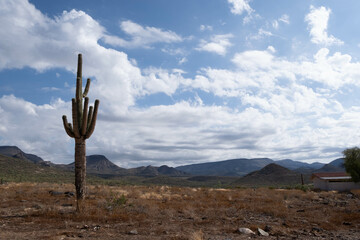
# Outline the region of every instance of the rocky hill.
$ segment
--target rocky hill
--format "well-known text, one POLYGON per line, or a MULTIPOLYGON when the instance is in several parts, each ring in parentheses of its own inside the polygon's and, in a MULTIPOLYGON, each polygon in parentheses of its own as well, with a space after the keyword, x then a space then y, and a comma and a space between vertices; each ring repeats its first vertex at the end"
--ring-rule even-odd
POLYGON ((45 161, 41 158, 33 154, 28 154, 23 152, 22 150, 15 146, 0 146, 0 154, 5 156, 27 160, 31 162, 36 163, 44 162, 45 161))
MULTIPOLYGON (((126 169, 122 168, 121 168, 109 160, 103 155, 90 155, 86 157, 87 164, 86 169, 87 169, 87 173, 100 174, 118 174, 122 175, 126 174, 126 169)), ((74 170, 75 166, 74 162, 70 164, 65 167, 70 170, 74 170)))
POLYGON ((189 174, 172 167, 169 167, 165 165, 158 167, 151 166, 128 169, 128 175, 143 176, 145 177, 162 176, 160 175, 177 177, 184 176, 188 176, 189 174))
MULTIPOLYGON (((293 171, 274 163, 271 163, 260 170, 252 172, 234 182, 235 185, 249 186, 253 187, 254 186, 284 186, 288 185, 301 184, 301 174, 293 171)), ((305 183, 310 181, 309 175, 305 175, 307 176, 303 176, 305 183)))
POLYGON ((31 154, 23 152, 21 149, 16 146, 0 146, 0 155, 2 155, 10 157, 24 160, 37 164, 39 164, 43 166, 49 166, 53 165, 51 162, 47 161, 45 161, 40 157, 34 154, 31 154))
POLYGON ((345 168, 343 167, 330 164, 327 164, 322 167, 322 168, 314 170, 313 172, 345 172, 345 168))
POLYGON ((14 157, 11 157, 0 154, 0 179, 6 182, 7 181, 19 182, 23 181, 34 182, 72 182, 74 174, 72 172, 61 169, 55 168, 47 165, 35 163, 31 161, 26 158, 19 158, 19 154, 14 157))

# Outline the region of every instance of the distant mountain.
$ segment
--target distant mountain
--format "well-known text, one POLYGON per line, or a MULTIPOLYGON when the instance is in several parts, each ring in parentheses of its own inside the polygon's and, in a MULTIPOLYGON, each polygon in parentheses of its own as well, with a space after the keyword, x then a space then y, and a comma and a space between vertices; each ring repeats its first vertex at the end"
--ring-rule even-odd
POLYGON ((315 172, 345 172, 345 168, 343 167, 339 167, 335 165, 329 164, 324 165, 322 168, 312 171, 315 172))
POLYGON ((249 159, 241 158, 243 159, 235 159, 216 162, 194 164, 176 167, 177 170, 183 171, 192 175, 215 176, 243 176, 252 171, 258 170, 267 165, 274 162, 273 160, 267 158, 249 159))
POLYGON ((310 164, 308 163, 297 161, 292 160, 288 159, 284 159, 284 160, 275 161, 275 163, 288 169, 293 170, 301 168, 305 168, 316 169, 323 167, 324 165, 323 163, 315 162, 310 164))
POLYGON ((276 161, 268 158, 248 159, 243 158, 241 159, 235 159, 216 162, 195 164, 176 167, 176 169, 186 172, 192 175, 213 176, 243 176, 251 172, 259 170, 267 165, 272 163, 276 163, 276 164, 292 170, 299 169, 309 169, 309 173, 310 172, 315 169, 320 168, 324 166, 324 164, 318 162, 310 164, 293 160, 287 159, 276 161))
MULTIPOLYGON (((90 155, 85 158, 87 162, 86 167, 87 173, 100 174, 115 174, 126 175, 126 169, 120 167, 113 163, 109 160, 103 155, 90 155)), ((66 165, 66 168, 70 170, 74 170, 75 166, 75 165, 74 161, 73 163, 66 165)))
MULTIPOLYGON (((173 176, 171 177, 180 176, 187 176, 188 174, 174 168, 164 165, 160 167, 149 166, 143 167, 145 166, 134 168, 128 169, 122 168, 113 163, 104 156, 102 155, 90 155, 86 157, 87 161, 87 173, 95 174, 102 177, 109 178, 119 176, 132 176, 151 177, 164 175, 165 176, 173 176)), ((75 166, 73 161, 73 163, 66 165, 62 165, 62 168, 68 169, 73 171, 75 166)))
POLYGON ((29 154, 25 153, 20 149, 16 146, 0 146, 0 154, 6 156, 21 159, 26 160, 31 162, 40 164, 43 163, 44 165, 45 161, 43 159, 33 154, 29 154))
POLYGON ((147 177, 162 176, 160 175, 176 177, 183 176, 188 176, 189 174, 175 168, 166 166, 167 165, 162 165, 164 166, 157 167, 151 166, 134 168, 126 170, 128 171, 128 175, 142 176, 147 177))
MULTIPOLYGON (((258 186, 284 186, 288 185, 301 184, 301 174, 288 169, 275 163, 272 163, 257 171, 252 172, 241 178, 237 180, 233 183, 234 185, 251 186, 253 187, 258 186)), ((309 183, 309 176, 304 176, 304 181, 309 183)))
MULTIPOLYGON (((65 171, 61 169, 50 167, 45 165, 32 162, 25 158, 19 158, 20 154, 16 153, 14 157, 7 156, 3 154, 0 154, 0 179, 6 182, 9 181, 19 182, 18 181, 43 182, 66 182, 68 183, 73 182, 73 172, 65 171)), ((11 151, 6 152, 11 155, 12 148, 11 151)))
POLYGON ((158 166, 157 171, 158 171, 160 175, 175 176, 184 176, 188 175, 188 174, 182 171, 176 169, 176 168, 165 166, 167 165, 163 165, 159 167, 158 166))
POLYGON ((340 158, 335 160, 334 160, 329 163, 331 165, 342 168, 346 169, 344 167, 344 160, 346 159, 342 158, 340 158))

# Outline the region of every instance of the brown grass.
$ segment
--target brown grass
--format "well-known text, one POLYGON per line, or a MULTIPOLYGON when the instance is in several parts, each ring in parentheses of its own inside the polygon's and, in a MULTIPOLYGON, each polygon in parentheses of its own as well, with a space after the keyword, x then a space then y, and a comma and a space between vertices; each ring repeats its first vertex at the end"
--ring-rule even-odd
POLYGON ((340 233, 343 239, 351 239, 360 234, 359 191, 351 194, 328 192, 304 192, 299 190, 251 189, 225 189, 189 188, 158 186, 125 186, 121 187, 103 186, 89 186, 88 195, 84 203, 84 211, 80 214, 76 213, 76 203, 74 197, 68 197, 63 194, 54 196, 49 194, 49 190, 61 192, 75 191, 74 186, 70 184, 26 183, 8 183, 0 186, 0 239, 69 239, 73 238, 98 239, 240 239, 247 239, 236 231, 240 227, 247 227, 255 231, 259 228, 267 229, 271 235, 270 239, 295 237, 301 239, 322 238, 336 238, 340 233))

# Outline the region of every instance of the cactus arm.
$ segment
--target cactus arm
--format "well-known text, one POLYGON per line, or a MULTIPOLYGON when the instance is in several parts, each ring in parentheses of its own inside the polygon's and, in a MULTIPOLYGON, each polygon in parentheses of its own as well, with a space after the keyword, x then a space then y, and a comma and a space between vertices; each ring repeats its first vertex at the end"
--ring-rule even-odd
POLYGON ((78 54, 78 59, 77 74, 77 78, 80 78, 81 80, 82 76, 82 54, 78 54))
POLYGON ((62 118, 63 120, 63 122, 64 128, 66 132, 69 136, 69 137, 73 138, 75 137, 73 132, 71 124, 68 123, 67 118, 64 114, 62 118))
POLYGON ((89 128, 92 120, 93 108, 93 106, 90 106, 89 109, 87 123, 87 132, 89 128))
POLYGON ((83 97, 84 99, 86 97, 89 91, 90 83, 91 81, 89 77, 87 80, 87 82, 84 90, 83 97))
POLYGON ((78 122, 78 118, 77 103, 75 99, 73 97, 72 102, 72 110, 73 126, 73 130, 75 138, 80 138, 79 126, 78 122))
POLYGON ((83 117, 81 127, 81 134, 83 137, 86 133, 87 127, 87 114, 88 108, 89 98, 87 97, 86 96, 84 104, 83 117))
POLYGON ((92 134, 95 128, 96 121, 97 117, 98 108, 99 104, 99 100, 95 100, 93 115, 91 121, 91 123, 85 136, 85 139, 89 138, 92 134))

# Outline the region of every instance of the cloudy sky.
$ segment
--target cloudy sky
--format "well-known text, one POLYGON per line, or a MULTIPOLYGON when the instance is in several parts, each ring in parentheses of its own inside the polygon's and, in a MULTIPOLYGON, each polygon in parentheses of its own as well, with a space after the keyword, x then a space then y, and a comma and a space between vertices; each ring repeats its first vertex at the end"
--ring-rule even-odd
POLYGON ((92 79, 89 95, 90 102, 100 98, 99 114, 95 132, 87 142, 87 154, 102 154, 121 167, 132 167, 151 164, 157 166, 165 164, 172 166, 237 158, 269 157, 276 160, 288 158, 308 162, 328 162, 338 157, 345 148, 359 145, 360 135, 360 35, 357 30, 360 25, 360 0, 337 1, 271 0, 188 0, 174 1, 160 0, 144 1, 122 0, 58 1, 36 0, 0 0, 0 145, 16 145, 26 152, 33 153, 56 163, 69 163, 73 161, 74 140, 68 137, 62 126, 62 114, 71 119, 71 99, 74 95, 77 54, 83 53, 83 75, 92 79))

